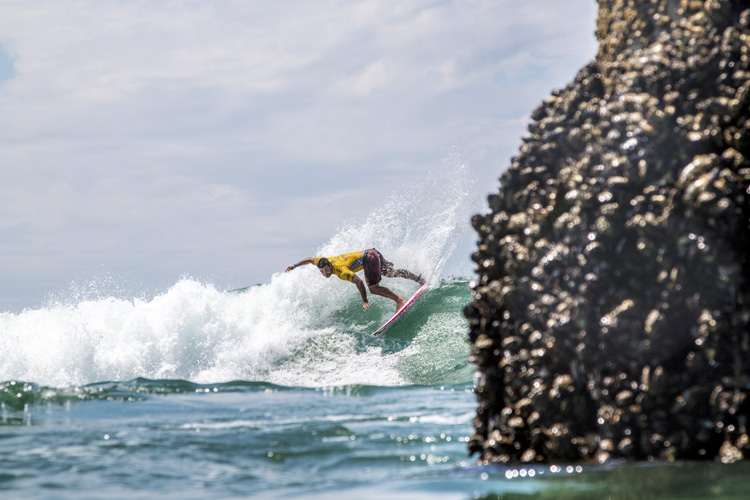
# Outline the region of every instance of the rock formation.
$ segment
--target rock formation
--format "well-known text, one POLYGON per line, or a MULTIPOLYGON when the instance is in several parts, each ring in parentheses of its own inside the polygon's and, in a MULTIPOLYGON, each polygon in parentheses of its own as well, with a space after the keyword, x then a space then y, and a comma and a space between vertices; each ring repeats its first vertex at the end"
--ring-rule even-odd
POLYGON ((555 92, 532 113, 532 122, 517 156, 500 179, 500 193, 488 197, 490 211, 471 220, 479 235, 473 298, 467 308, 473 359, 478 369, 477 394, 479 405, 469 450, 485 462, 502 463, 628 459, 720 459, 727 462, 750 457, 750 259, 750 4, 745 0, 600 0, 597 24, 598 54, 565 89, 555 92))

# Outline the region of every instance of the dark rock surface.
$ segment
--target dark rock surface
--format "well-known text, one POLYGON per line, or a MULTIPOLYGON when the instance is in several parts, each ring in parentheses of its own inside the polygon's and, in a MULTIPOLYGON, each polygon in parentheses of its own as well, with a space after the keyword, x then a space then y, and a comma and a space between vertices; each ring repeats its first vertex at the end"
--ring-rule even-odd
POLYGON ((533 112, 528 135, 508 170, 502 175, 500 193, 489 197, 490 213, 472 218, 479 237, 473 299, 466 309, 473 359, 478 369, 478 409, 469 450, 483 461, 499 463, 627 459, 718 459, 728 462, 750 456, 750 259, 750 1, 740 0, 600 0, 597 24, 598 54, 565 89, 555 92, 533 112))

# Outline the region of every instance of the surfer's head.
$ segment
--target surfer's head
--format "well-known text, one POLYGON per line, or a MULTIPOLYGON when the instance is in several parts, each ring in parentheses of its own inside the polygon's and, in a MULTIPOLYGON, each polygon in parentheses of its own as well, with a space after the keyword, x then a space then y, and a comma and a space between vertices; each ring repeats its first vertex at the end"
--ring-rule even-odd
POLYGON ((332 266, 329 260, 324 257, 320 257, 322 258, 318 259, 317 266, 321 273, 324 277, 329 278, 332 274, 332 266))

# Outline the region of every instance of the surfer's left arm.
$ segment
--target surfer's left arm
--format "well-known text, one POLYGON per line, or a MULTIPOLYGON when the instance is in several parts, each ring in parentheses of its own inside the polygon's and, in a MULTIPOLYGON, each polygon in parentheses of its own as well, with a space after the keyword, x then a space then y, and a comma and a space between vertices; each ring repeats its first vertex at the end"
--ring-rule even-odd
POLYGON ((285 272, 287 272, 287 273, 291 271, 297 267, 302 266, 300 265, 314 264, 316 258, 312 257, 308 257, 303 259, 297 263, 291 265, 286 268, 285 272))
POLYGON ((367 292, 364 284, 361 279, 357 276, 353 274, 351 282, 356 285, 359 291, 363 301, 363 309, 366 310, 368 309, 370 305, 367 296, 367 292))

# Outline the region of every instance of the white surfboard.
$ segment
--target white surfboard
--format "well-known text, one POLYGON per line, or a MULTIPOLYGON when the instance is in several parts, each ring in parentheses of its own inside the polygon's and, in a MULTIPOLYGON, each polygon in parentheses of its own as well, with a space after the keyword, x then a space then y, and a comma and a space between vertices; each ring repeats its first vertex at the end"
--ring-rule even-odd
POLYGON ((398 317, 412 305, 417 298, 425 289, 427 285, 425 284, 420 287, 410 299, 406 301, 405 305, 397 311, 393 317, 391 318, 376 331, 372 333, 373 336, 377 336, 382 333, 395 322, 398 317))

